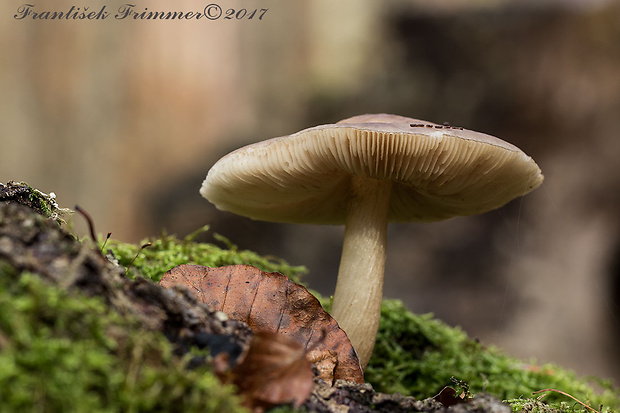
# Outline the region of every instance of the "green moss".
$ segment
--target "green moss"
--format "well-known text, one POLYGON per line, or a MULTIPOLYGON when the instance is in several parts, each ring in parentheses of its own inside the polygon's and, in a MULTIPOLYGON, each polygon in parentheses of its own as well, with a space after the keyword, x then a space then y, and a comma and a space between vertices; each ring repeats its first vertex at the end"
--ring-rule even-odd
POLYGON ((584 413, 585 409, 580 404, 576 403, 559 402, 548 404, 538 400, 532 399, 515 399, 509 401, 510 404, 514 412, 529 413, 584 413))
MULTIPOLYGON (((365 376, 377 391, 388 393, 398 392, 420 398, 432 397, 445 386, 454 386, 453 377, 466 383, 473 394, 485 392, 510 402, 514 411, 538 412, 543 406, 551 411, 570 412, 574 409, 583 410, 582 406, 575 407, 571 400, 557 393, 551 393, 541 402, 531 397, 534 391, 549 388, 560 389, 597 408, 603 404, 605 411, 620 409, 620 395, 609 388, 597 393, 589 382, 576 377, 574 373, 550 364, 538 365, 534 362, 526 362, 510 357, 493 347, 487 347, 469 338, 461 329, 450 327, 429 315, 416 315, 408 311, 400 301, 384 300, 381 323, 374 352, 365 376)), ((250 251, 240 251, 225 238, 218 238, 229 248, 225 249, 211 244, 196 243, 192 241, 193 235, 182 240, 167 235, 143 241, 154 243, 151 247, 144 249, 132 265, 132 271, 139 272, 157 282, 165 271, 179 264, 190 263, 214 267, 235 264, 247 264, 256 266, 266 271, 278 271, 296 279, 306 270, 302 267, 293 267, 280 260, 262 257, 250 251)), ((110 247, 122 266, 128 266, 141 248, 135 245, 113 242, 110 247)), ((328 307, 329 299, 318 297, 324 307, 328 307)))
POLYGON ((193 242, 193 238, 199 233, 206 231, 209 227, 204 227, 182 240, 170 235, 165 234, 159 237, 146 239, 141 244, 151 243, 152 245, 140 251, 140 246, 116 241, 109 241, 108 246, 121 265, 127 268, 131 263, 130 274, 139 273, 143 276, 152 280, 158 282, 166 271, 178 265, 185 264, 195 264, 213 267, 240 264, 252 265, 268 272, 279 272, 298 282, 300 275, 306 272, 305 267, 288 265, 284 260, 273 257, 263 257, 251 251, 240 250, 224 237, 215 234, 215 238, 225 244, 227 248, 221 248, 213 244, 193 242))
MULTIPOLYGON (((144 331, 138 323, 109 310, 100 299, 86 297, 46 284, 37 275, 16 272, 4 261, 0 259, 0 404, 3 412, 118 412, 158 411, 211 412, 244 412, 231 387, 222 385, 209 368, 186 369, 189 356, 184 359, 173 358, 170 343, 160 334, 144 331)), ((515 412, 532 413, 581 412, 586 410, 582 405, 557 392, 549 392, 544 399, 531 397, 533 392, 544 389, 557 389, 576 398, 603 413, 620 410, 620 395, 609 383, 597 382, 602 391, 596 391, 591 383, 555 365, 521 361, 471 339, 460 329, 450 327, 428 315, 413 315, 399 301, 387 300, 383 302, 381 323, 373 356, 366 372, 366 379, 378 391, 411 395, 421 399, 435 395, 445 386, 454 386, 455 381, 473 393, 486 392, 507 401, 515 412)), ((282 260, 239 249, 224 237, 215 236, 226 248, 192 241, 206 227, 182 240, 167 235, 145 240, 153 245, 141 251, 140 246, 110 240, 108 247, 123 267, 131 266, 128 276, 140 274, 156 282, 173 266, 189 263, 214 267, 236 264, 253 265, 265 271, 282 273, 297 281, 306 268, 291 266, 282 260)), ((25 185, 12 183, 10 195, 59 222, 61 211, 53 198, 25 185)), ((275 411, 292 411, 290 407, 281 407, 275 411)), ((326 308, 330 300, 319 297, 326 308)))
MULTIPOLYGON (((524 403, 533 403, 532 392, 549 388, 559 389, 597 408, 601 405, 616 410, 620 407, 620 394, 609 389, 601 393, 596 391, 587 381, 578 379, 574 373, 550 364, 537 365, 533 362, 524 362, 504 354, 496 348, 484 346, 478 342, 469 338, 462 330, 450 327, 435 319, 430 314, 416 315, 408 311, 400 301, 384 300, 381 323, 375 348, 365 378, 378 390, 388 393, 399 392, 419 398, 433 397, 445 386, 452 385, 451 376, 470 385, 469 389, 473 394, 485 392, 511 402, 515 411, 523 409, 524 403)), ((544 400, 553 403, 552 408, 564 411, 565 407, 561 402, 573 402, 565 396, 551 392, 544 400)))
POLYGON ((5 266, 0 269, 0 403, 3 412, 61 412, 109 412, 168 411, 203 412, 242 411, 230 387, 222 385, 208 368, 186 370, 186 361, 172 357, 170 343, 161 335, 141 330, 136 323, 108 310, 101 300, 82 296, 48 285, 35 275, 15 273, 5 266))

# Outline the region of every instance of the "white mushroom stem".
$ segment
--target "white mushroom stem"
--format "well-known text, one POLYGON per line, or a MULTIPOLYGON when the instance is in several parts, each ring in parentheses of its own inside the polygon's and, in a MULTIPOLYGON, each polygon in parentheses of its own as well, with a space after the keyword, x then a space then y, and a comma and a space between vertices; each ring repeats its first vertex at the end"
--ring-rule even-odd
POLYGON ((386 250, 386 238, 391 186, 391 181, 367 178, 353 177, 351 198, 346 219, 343 249, 331 314, 347 334, 358 355, 362 368, 366 367, 372 353, 380 320, 386 250))

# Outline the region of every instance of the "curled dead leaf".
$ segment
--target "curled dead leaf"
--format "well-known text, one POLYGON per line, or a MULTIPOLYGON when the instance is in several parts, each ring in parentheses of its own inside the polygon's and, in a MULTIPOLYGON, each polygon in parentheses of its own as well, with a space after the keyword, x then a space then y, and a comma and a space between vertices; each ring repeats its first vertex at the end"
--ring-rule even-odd
POLYGON ((272 332, 257 332, 253 338, 247 354, 242 363, 238 364, 232 371, 233 381, 238 388, 246 406, 256 412, 260 412, 267 408, 283 404, 292 404, 298 407, 309 397, 313 387, 313 374, 312 367, 305 355, 305 350, 303 346, 294 340, 284 335, 272 332))
POLYGON ((304 349, 334 351, 337 355, 337 364, 334 370, 333 378, 359 383, 363 383, 363 374, 357 355, 345 333, 331 316, 323 310, 318 300, 302 286, 295 283, 282 274, 263 272, 258 268, 247 265, 238 265, 216 268, 194 265, 180 265, 166 272, 160 281, 161 285, 168 288, 178 284, 188 287, 199 300, 216 310, 226 313, 230 318, 247 323, 254 331, 275 332, 289 337, 302 345, 304 349))

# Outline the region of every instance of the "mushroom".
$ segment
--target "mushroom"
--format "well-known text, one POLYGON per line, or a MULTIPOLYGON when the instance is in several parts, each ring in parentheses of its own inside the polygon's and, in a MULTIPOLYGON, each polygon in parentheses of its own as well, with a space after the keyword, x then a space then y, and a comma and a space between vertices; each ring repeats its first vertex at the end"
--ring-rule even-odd
POLYGON ((490 135, 401 116, 385 114, 358 115, 333 124, 312 127, 290 135, 271 139, 238 149, 220 159, 210 170, 199 192, 219 209, 264 221, 318 224, 345 224, 343 248, 336 288, 333 298, 332 315, 347 333, 365 369, 371 355, 379 324, 383 289, 387 222, 432 222, 456 216, 474 215, 494 209, 537 188, 544 181, 541 171, 534 161, 517 147, 490 135))

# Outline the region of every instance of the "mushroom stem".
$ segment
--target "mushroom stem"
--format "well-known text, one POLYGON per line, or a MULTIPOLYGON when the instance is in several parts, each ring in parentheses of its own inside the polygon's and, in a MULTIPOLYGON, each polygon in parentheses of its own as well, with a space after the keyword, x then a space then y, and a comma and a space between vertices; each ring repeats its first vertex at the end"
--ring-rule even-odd
POLYGON ((391 181, 357 177, 353 177, 352 194, 348 208, 342 254, 331 314, 347 334, 358 355, 362 368, 366 367, 372 353, 381 315, 386 247, 386 237, 391 188, 391 181))

